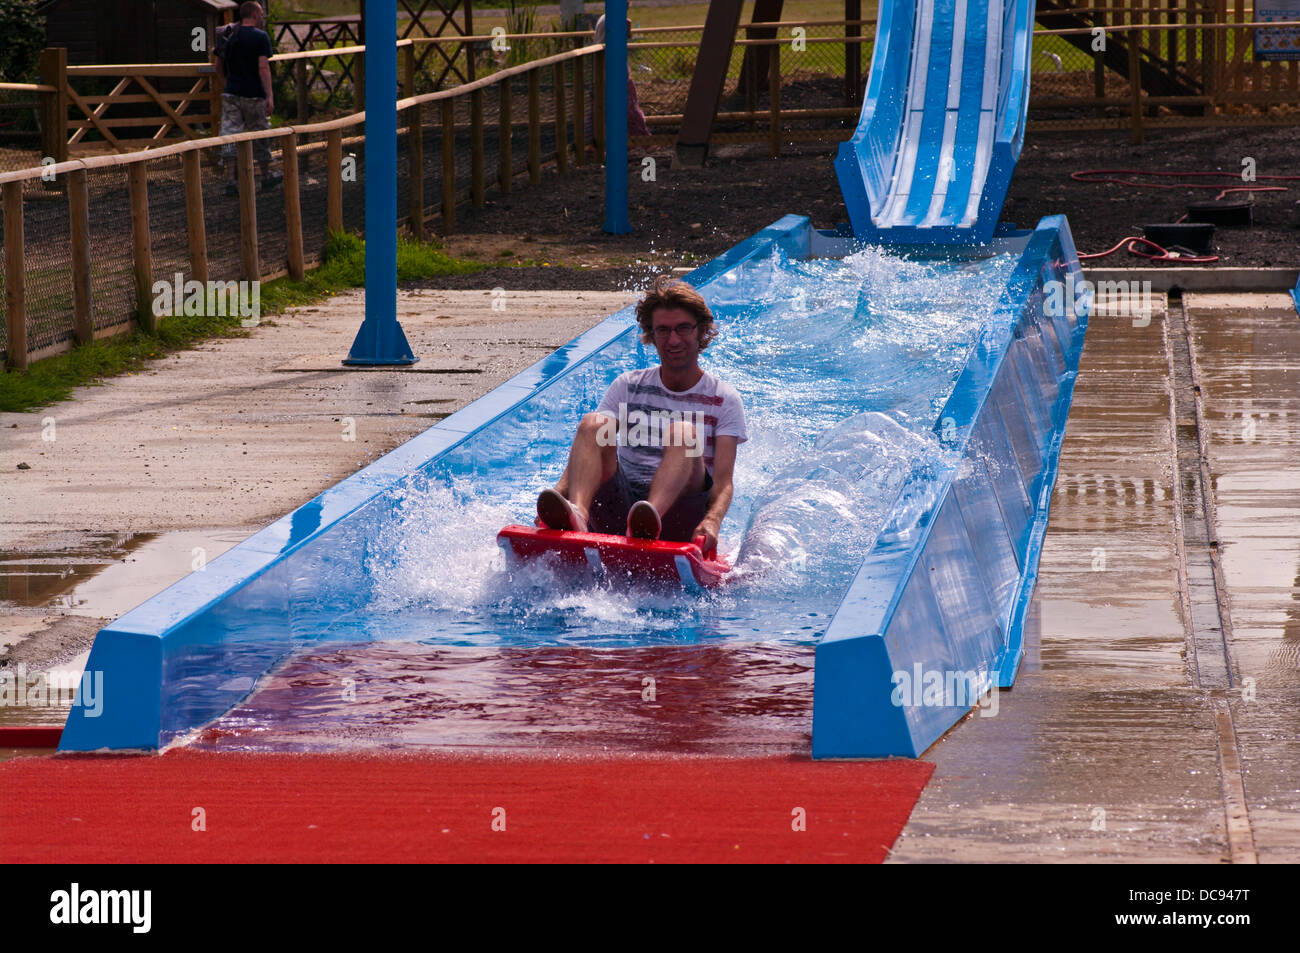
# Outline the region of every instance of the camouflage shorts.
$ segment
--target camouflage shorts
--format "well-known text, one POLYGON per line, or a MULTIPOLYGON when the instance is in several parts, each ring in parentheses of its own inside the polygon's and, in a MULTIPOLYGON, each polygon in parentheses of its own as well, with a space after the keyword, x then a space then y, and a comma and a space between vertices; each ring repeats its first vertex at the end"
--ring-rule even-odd
MULTIPOLYGON (((265 113, 266 98, 241 97, 222 93, 221 136, 230 135, 242 132, 262 130, 270 128, 269 118, 265 113)), ((252 143, 255 160, 269 162, 272 158, 268 139, 257 139, 252 143)), ((236 147, 233 143, 221 146, 221 155, 225 161, 233 159, 236 153, 236 147)))

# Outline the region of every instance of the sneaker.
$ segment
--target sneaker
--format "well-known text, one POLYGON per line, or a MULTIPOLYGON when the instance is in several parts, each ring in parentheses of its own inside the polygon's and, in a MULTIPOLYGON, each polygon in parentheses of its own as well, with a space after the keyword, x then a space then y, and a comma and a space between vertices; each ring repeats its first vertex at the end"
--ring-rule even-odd
POLYGON ((634 539, 658 540, 661 532, 661 522, 659 514, 653 505, 647 501, 643 500, 635 503, 629 511, 627 527, 627 537, 634 539))
POLYGON ((268 191, 280 185, 283 181, 283 176, 279 174, 270 174, 262 179, 262 191, 268 191))
POLYGON ((228 181, 225 186, 224 190, 224 194, 229 197, 233 197, 238 195, 238 187, 236 182, 232 181, 228 181))
POLYGON ((542 526, 549 529, 582 532, 587 532, 587 522, 580 512, 561 494, 553 488, 548 488, 539 494, 537 505, 538 519, 542 526))

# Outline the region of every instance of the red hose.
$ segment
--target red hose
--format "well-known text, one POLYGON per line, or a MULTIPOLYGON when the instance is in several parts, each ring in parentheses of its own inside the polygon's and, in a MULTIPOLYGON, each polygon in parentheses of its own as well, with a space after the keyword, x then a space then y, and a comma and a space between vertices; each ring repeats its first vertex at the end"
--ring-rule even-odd
MULTIPOLYGON (((1220 185, 1187 183, 1165 184, 1112 177, 1118 175, 1177 178, 1229 177, 1238 180, 1239 173, 1216 171, 1152 171, 1137 169, 1084 169, 1070 173, 1073 181, 1094 184, 1116 184, 1132 187, 1168 190, 1191 189, 1220 189, 1220 185)), ((1182 255, 1167 250, 1149 239, 1131 235, 1104 252, 1078 255, 1080 260, 1101 258, 1114 253, 1126 245, 1129 253, 1155 261, 1169 261, 1188 264, 1201 264, 1219 261, 1219 256, 1182 255), (1158 254, 1149 254, 1135 248, 1138 242, 1157 250, 1158 254)), ((1236 186, 1221 189, 1215 197, 1215 202, 1233 192, 1289 191, 1286 186, 1236 186)), ((1300 175, 1257 175, 1256 179, 1274 181, 1300 181, 1300 175)), ((1187 218, 1185 213, 1178 221, 1187 218)))
MULTIPOLYGON (((1188 189, 1218 189, 1220 185, 1183 183, 1177 184, 1161 184, 1111 177, 1115 175, 1134 175, 1138 176, 1191 178, 1202 177, 1228 177, 1240 180, 1239 174, 1232 172, 1208 172, 1200 171, 1178 172, 1149 171, 1137 169, 1091 169, 1071 172, 1072 181, 1094 184, 1117 184, 1131 187, 1169 190, 1188 189)), ((1216 201, 1233 192, 1287 191, 1286 186, 1237 186, 1222 189, 1216 196, 1216 201)), ((1300 176, 1258 175, 1255 179, 1274 181, 1300 181, 1300 176)))
POLYGON ((1130 236, 1123 239, 1113 247, 1103 252, 1090 254, 1078 254, 1079 260, 1097 259, 1113 254, 1126 245, 1129 253, 1155 261, 1166 261, 1187 264, 1205 264, 1219 261, 1219 256, 1182 255, 1168 250, 1147 238, 1138 236, 1130 236), (1139 250, 1135 247, 1139 242, 1156 250, 1158 254, 1149 254, 1139 250))

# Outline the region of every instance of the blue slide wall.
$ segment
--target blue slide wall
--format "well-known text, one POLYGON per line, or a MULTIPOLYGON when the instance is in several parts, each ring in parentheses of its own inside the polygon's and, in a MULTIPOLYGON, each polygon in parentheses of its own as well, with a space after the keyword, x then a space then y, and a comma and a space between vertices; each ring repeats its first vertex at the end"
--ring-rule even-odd
POLYGON ((920 754, 991 690, 1012 685, 1023 653, 1024 616, 1033 591, 1056 469, 1087 325, 1084 303, 1068 299, 1062 289, 1083 287, 1081 271, 1065 218, 1046 217, 1034 232, 999 304, 998 313, 972 352, 935 427, 943 442, 961 454, 962 464, 952 472, 914 474, 816 649, 813 737, 813 757, 864 757, 920 754))

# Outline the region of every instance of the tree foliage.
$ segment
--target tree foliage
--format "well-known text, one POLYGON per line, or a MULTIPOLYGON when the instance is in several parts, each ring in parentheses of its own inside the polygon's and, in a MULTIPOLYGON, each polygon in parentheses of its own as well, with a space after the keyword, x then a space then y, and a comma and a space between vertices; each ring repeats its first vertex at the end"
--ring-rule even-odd
POLYGON ((44 18, 36 15, 37 0, 0 0, 0 82, 28 82, 36 78, 40 53, 45 44, 45 31, 44 18))

